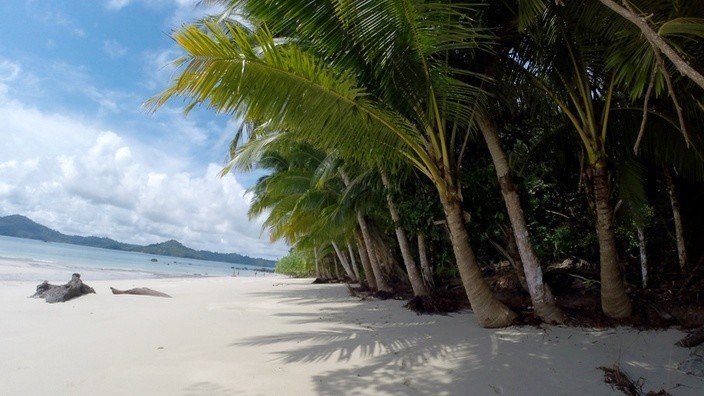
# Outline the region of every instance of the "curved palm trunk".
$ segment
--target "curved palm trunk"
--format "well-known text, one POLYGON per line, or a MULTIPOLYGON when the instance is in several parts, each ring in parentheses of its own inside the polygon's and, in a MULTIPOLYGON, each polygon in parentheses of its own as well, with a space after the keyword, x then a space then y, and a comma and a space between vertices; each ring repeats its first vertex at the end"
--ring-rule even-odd
POLYGON ((610 203, 608 174, 604 162, 598 162, 590 168, 592 182, 597 224, 596 224, 600 255, 601 302, 603 311, 607 316, 618 319, 630 316, 632 311, 631 302, 626 292, 620 268, 618 251, 617 251, 613 220, 613 209, 610 203))
POLYGON ((380 269, 386 277, 387 282, 388 284, 395 275, 402 279, 408 278, 398 264, 395 259, 395 256, 392 250, 386 242, 384 235, 379 229, 378 227, 372 224, 373 225, 369 225, 370 232, 374 245, 374 249, 380 269))
POLYGON ((664 171, 668 194, 669 194, 675 228, 675 233, 678 256, 678 260, 682 274, 686 273, 688 264, 688 260, 684 236, 684 233, 679 201, 673 178, 669 169, 665 168, 664 171))
POLYGON ((523 264, 517 244, 515 238, 515 233, 509 223, 508 230, 504 230, 505 235, 507 244, 506 251, 506 255, 514 268, 522 288, 527 292, 529 292, 529 288, 525 273, 523 264))
POLYGON ((369 254, 368 255, 373 274, 379 291, 392 292, 392 290, 387 281, 387 279, 380 266, 376 255, 373 248, 373 241, 367 224, 362 213, 358 211, 357 214, 357 218, 363 237, 365 245, 369 254))
POLYGON ((348 261, 345 255, 344 254, 340 249, 336 242, 332 242, 333 247, 344 270, 350 280, 355 281, 357 280, 353 271, 352 271, 348 261))
POLYGON ((427 296, 429 293, 423 281, 420 273, 413 258, 409 243, 405 231, 400 225, 400 216, 391 195, 390 184, 384 172, 382 170, 381 175, 382 182, 386 190, 387 203, 395 229, 395 231, 403 259, 407 274, 415 296, 427 296))
POLYGON ((419 258, 423 280, 428 290, 434 290, 435 288, 434 280, 433 276, 433 272, 428 260, 427 255, 427 250, 425 237, 420 231, 417 236, 418 248, 419 254, 419 258))
POLYGON ((352 270, 357 280, 361 282, 361 279, 356 259, 350 242, 348 242, 347 245, 349 253, 351 263, 350 264, 352 270))
POLYGON ((355 236, 357 240, 357 244, 360 257, 364 271, 365 275, 365 279, 369 288, 373 290, 378 288, 371 265, 369 259, 369 253, 364 243, 363 237, 360 234, 360 230, 355 230, 355 236))
POLYGON ((320 269, 318 257, 317 247, 314 247, 314 257, 316 274, 316 278, 321 278, 321 274, 320 269))
POLYGON ((543 281, 543 276, 539 261, 534 252, 520 201, 511 177, 509 165, 505 154, 501 146, 494 124, 484 115, 478 117, 479 126, 490 152, 494 165, 502 194, 509 217, 524 270, 529 293, 537 315, 548 323, 562 323, 565 319, 564 315, 557 305, 550 289, 543 281))
POLYGON ((341 280, 340 274, 339 272, 339 268, 337 260, 336 260, 333 256, 332 261, 334 267, 335 275, 335 279, 337 280, 341 280))
POLYGON ((514 313, 495 297, 485 282, 473 251, 470 245, 470 240, 464 222, 464 218, 460 199, 440 193, 440 198, 444 209, 449 230, 453 249, 463 285, 467 294, 473 310, 481 326, 489 328, 504 327, 510 325, 516 317, 514 313))
POLYGON ((641 266, 642 286, 644 288, 646 288, 648 283, 648 270, 646 242, 646 238, 644 228, 641 226, 636 226, 637 233, 639 244, 640 262, 641 266))

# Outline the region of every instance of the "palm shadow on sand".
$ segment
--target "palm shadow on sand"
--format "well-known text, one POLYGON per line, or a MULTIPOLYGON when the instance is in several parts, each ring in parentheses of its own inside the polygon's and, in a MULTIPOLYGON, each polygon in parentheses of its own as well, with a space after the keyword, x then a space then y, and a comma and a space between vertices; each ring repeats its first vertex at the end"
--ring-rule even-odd
POLYGON ((265 346, 288 343, 297 346, 273 352, 273 359, 286 364, 301 364, 333 362, 346 365, 331 364, 334 368, 312 377, 317 393, 326 395, 349 394, 547 394, 562 393, 579 394, 608 393, 610 388, 603 383, 603 375, 596 367, 620 362, 625 368, 646 379, 646 389, 654 388, 660 384, 648 384, 647 377, 657 372, 666 379, 671 368, 639 360, 640 356, 630 356, 628 349, 636 343, 650 342, 644 335, 633 332, 581 330, 560 328, 541 329, 529 327, 492 330, 479 328, 470 312, 447 316, 420 316, 402 308, 403 301, 361 301, 348 295, 341 287, 333 285, 312 285, 305 289, 281 289, 250 294, 254 298, 272 299, 291 306, 290 312, 273 314, 299 325, 322 321, 328 324, 324 330, 291 332, 270 331, 265 334, 234 342, 230 346, 265 346), (295 307, 326 304, 314 313, 295 307))

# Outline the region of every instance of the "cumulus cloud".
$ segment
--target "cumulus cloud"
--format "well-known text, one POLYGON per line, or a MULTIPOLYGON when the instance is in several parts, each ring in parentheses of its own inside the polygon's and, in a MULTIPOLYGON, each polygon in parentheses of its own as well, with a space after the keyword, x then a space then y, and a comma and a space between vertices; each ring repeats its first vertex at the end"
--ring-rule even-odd
MULTIPOLYGON (((253 256, 275 258, 286 253, 287 247, 282 244, 270 245, 267 234, 260 236, 260 222, 249 222, 246 213, 251 199, 235 177, 218 178, 221 165, 213 163, 195 167, 188 160, 158 147, 147 145, 125 133, 107 128, 73 115, 49 113, 8 97, 0 92, 0 114, 3 143, 0 147, 0 215, 23 214, 43 224, 70 234, 107 236, 125 242, 143 244, 160 242, 172 238, 194 248, 226 252, 236 252, 253 256)), ((22 72, 18 63, 0 61, 0 85, 20 79, 22 72)))

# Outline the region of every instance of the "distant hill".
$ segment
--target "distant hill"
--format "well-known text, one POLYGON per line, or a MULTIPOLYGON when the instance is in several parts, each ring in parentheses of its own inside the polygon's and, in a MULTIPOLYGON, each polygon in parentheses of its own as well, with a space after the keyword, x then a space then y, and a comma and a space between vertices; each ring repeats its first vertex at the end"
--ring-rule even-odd
POLYGON ((241 255, 236 253, 221 253, 191 249, 174 240, 143 246, 119 242, 109 238, 90 236, 89 237, 66 235, 35 222, 25 216, 17 215, 0 217, 0 235, 29 239, 41 240, 49 242, 58 242, 70 244, 117 250, 139 252, 150 254, 224 262, 263 267, 275 267, 275 261, 241 255))

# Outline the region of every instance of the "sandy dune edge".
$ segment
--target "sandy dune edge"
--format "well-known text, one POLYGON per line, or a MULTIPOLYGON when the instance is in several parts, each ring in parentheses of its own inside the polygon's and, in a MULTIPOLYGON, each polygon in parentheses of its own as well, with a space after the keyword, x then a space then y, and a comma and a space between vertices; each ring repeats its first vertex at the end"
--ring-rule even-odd
POLYGON ((99 293, 54 306, 26 296, 33 294, 35 283, 0 281, 0 395, 66 394, 91 395, 229 395, 384 394, 511 395, 556 394, 589 395, 617 394, 602 382, 603 374, 595 367, 617 363, 635 378, 644 377, 644 390, 665 388, 674 395, 704 394, 704 380, 677 372, 676 366, 689 352, 672 344, 683 334, 677 331, 642 332, 626 329, 600 331, 560 328, 538 329, 529 327, 489 330, 479 328, 470 312, 448 316, 418 316, 402 308, 399 301, 360 301, 349 296, 343 285, 309 285, 309 280, 258 278, 203 278, 195 279, 158 279, 86 282, 99 293), (111 294, 108 286, 120 288, 148 287, 173 295, 173 299, 111 294))

